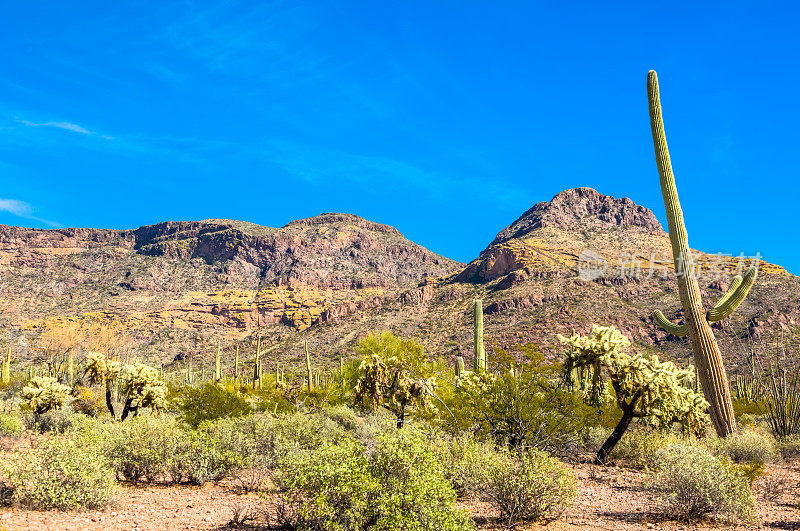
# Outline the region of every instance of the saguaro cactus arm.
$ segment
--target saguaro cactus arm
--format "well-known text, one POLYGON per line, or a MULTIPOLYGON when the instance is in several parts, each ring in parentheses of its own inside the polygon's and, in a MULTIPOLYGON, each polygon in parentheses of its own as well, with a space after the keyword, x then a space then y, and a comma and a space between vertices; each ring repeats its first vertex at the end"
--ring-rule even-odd
POLYGON ((654 312, 654 317, 657 324, 670 334, 681 337, 688 335, 688 328, 687 324, 677 325, 673 323, 667 318, 664 315, 659 309, 654 312))
POLYGON ((730 286, 725 294, 707 313, 707 321, 714 322, 724 319, 732 314, 746 297, 757 276, 757 268, 753 265, 746 273, 744 279, 738 275, 734 277, 730 286))

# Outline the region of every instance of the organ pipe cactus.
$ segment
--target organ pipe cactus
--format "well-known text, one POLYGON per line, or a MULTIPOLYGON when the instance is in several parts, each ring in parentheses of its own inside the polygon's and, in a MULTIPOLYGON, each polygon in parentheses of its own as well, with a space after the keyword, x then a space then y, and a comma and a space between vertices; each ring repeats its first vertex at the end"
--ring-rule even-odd
POLYGON ((482 300, 476 300, 474 304, 474 309, 473 313, 474 321, 474 368, 475 372, 486 371, 486 356, 483 341, 483 332, 484 328, 483 323, 483 319, 482 300))
POLYGON ((734 278, 726 294, 709 310, 705 310, 695 272, 693 259, 679 201, 664 130, 656 71, 649 71, 647 84, 651 127, 663 198, 665 203, 669 233, 678 283, 680 300, 686 316, 686 323, 678 325, 671 322, 659 311, 655 312, 655 321, 668 332, 677 336, 690 336, 699 381, 704 395, 710 406, 710 415, 717 434, 722 438, 737 431, 729 384, 721 354, 710 324, 729 316, 745 298, 757 275, 757 267, 751 267, 743 278, 738 276, 734 278))

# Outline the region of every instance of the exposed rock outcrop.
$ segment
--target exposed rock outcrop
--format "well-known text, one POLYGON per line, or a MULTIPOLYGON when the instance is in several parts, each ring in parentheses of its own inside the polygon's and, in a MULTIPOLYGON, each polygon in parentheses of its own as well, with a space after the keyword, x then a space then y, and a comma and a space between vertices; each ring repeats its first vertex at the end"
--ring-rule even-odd
POLYGON ((649 209, 638 205, 628 198, 617 199, 611 196, 601 194, 593 189, 584 187, 567 190, 559 193, 549 202, 542 202, 535 205, 508 227, 502 230, 489 246, 501 243, 513 238, 519 238, 536 229, 547 227, 554 227, 568 229, 583 225, 630 227, 638 227, 646 231, 658 233, 664 232, 654 213, 649 209))

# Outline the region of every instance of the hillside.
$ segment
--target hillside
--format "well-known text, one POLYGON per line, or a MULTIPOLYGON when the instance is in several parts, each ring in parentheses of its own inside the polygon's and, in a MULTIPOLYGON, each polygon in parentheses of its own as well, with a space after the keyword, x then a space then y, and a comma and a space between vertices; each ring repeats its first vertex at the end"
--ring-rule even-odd
MULTIPOLYGON (((471 303, 476 297, 484 300, 487 337, 502 347, 532 341, 548 353, 556 353, 555 334, 586 330, 595 322, 617 325, 639 345, 680 359, 689 356, 688 340, 669 336, 652 323, 652 311, 659 308, 676 321, 681 318, 668 237, 652 212, 628 199, 616 199, 584 187, 559 193, 551 201, 538 203, 505 229, 469 265, 461 264, 437 255, 404 238, 396 229, 347 214, 325 214, 274 228, 230 220, 161 223, 132 230, 72 229, 42 230, 0 226, 0 325, 11 329, 17 350, 33 350, 24 338, 33 339, 47 322, 69 318, 87 326, 93 322, 119 322, 134 343, 134 354, 167 363, 178 355, 210 361, 219 338, 228 353, 244 340, 245 356, 259 332, 272 359, 299 363, 302 341, 331 362, 349 351, 358 337, 372 330, 388 329, 420 339, 432 354, 450 357, 471 355, 471 303)), ((782 332, 789 341, 796 341, 800 319, 800 280, 777 265, 763 263, 752 293, 731 320, 714 325, 731 365, 744 364, 743 347, 749 339, 769 339, 782 332)), ((722 295, 731 276, 751 262, 698 253, 704 294, 710 302, 722 295)))

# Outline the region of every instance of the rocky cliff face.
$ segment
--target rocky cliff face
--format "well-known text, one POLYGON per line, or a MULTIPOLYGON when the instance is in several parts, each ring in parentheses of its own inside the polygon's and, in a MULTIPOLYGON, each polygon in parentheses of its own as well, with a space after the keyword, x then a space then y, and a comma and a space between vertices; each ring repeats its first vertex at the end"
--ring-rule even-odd
POLYGON ((312 218, 294 221, 279 229, 230 220, 211 220, 196 222, 166 222, 131 230, 66 229, 42 230, 0 226, 0 309, 5 322, 19 328, 42 326, 43 317, 101 315, 107 320, 128 320, 135 330, 205 329, 244 334, 255 328, 273 325, 300 330, 405 297, 432 278, 451 274, 461 266, 404 238, 396 229, 347 214, 325 214, 312 218))

